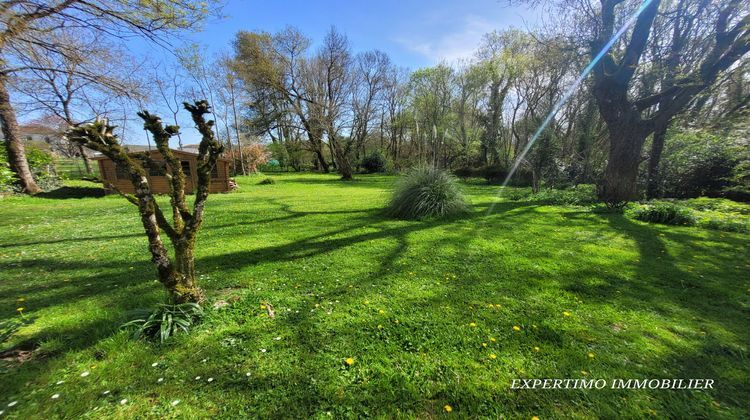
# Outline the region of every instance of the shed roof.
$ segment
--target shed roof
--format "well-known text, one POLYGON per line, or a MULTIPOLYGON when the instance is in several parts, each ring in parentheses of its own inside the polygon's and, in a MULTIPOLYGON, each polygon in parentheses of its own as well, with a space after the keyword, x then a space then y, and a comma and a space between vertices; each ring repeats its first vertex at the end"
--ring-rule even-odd
MULTIPOLYGON (((199 153, 190 152, 183 150, 174 149, 170 149, 176 156, 191 157, 197 157, 199 153)), ((149 149, 151 150, 146 150, 135 152, 129 152, 128 155, 134 155, 138 153, 147 152, 152 154, 160 152, 156 149, 149 149)), ((109 159, 108 156, 100 155, 92 158, 94 160, 100 160, 109 159)), ((221 161, 230 162, 231 160, 224 157, 219 157, 218 160, 221 161)))

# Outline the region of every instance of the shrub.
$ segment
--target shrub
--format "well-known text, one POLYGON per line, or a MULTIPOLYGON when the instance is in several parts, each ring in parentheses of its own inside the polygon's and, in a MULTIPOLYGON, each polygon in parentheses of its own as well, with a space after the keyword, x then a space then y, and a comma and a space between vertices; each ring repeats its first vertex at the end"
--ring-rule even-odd
POLYGON ((637 204, 632 206, 629 211, 632 217, 638 220, 655 223, 674 225, 695 225, 697 220, 696 217, 691 209, 673 202, 653 202, 645 204, 637 204))
POLYGON ((155 310, 150 313, 146 310, 139 311, 139 317, 122 325, 123 329, 133 329, 133 337, 137 339, 142 338, 154 339, 159 338, 160 342, 163 342, 180 331, 187 333, 191 327, 195 325, 203 316, 203 310, 198 304, 190 302, 181 304, 158 304, 155 310))
POLYGON ((259 185, 268 185, 275 184, 276 182, 273 178, 267 177, 258 182, 259 185))
POLYGON ((445 170, 429 167, 418 167, 411 170, 398 181, 388 207, 387 213, 396 218, 421 220, 425 219, 445 217, 462 213, 468 211, 465 199, 456 178, 445 170))
POLYGON ((565 189, 543 189, 540 192, 529 197, 533 201, 540 201, 548 204, 565 205, 575 205, 579 206, 593 204, 597 202, 596 186, 592 184, 580 184, 571 188, 565 189))
MULTIPOLYGON (((61 179, 55 174, 55 159, 53 155, 36 147, 30 146, 26 146, 26 153, 27 160, 34 179, 40 188, 45 191, 49 191, 59 187, 62 185, 61 179)), ((10 169, 7 158, 7 152, 3 146, 0 150, 0 191, 21 191, 14 173, 10 169)))
POLYGON ((379 150, 375 150, 366 156, 362 160, 361 165, 365 173, 380 173, 385 172, 388 164, 385 156, 379 150))

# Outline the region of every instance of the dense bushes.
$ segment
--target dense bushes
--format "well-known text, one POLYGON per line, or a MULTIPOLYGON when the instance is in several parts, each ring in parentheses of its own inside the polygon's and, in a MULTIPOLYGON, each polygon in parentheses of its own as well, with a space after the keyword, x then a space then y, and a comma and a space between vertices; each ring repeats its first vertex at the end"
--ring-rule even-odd
POLYGON ((375 150, 363 158, 361 164, 363 170, 366 173, 372 174, 373 173, 381 173, 386 171, 387 165, 387 160, 383 153, 378 150, 375 150))
POLYGON ((661 161, 660 192, 661 196, 675 198, 689 198, 702 196, 715 197, 728 197, 739 199, 750 200, 750 173, 744 173, 743 168, 748 165, 750 154, 745 140, 728 138, 701 131, 671 131, 669 135, 661 161))
MULTIPOLYGON (((55 174, 55 160, 53 155, 35 147, 26 146, 26 155, 29 166, 35 181, 42 190, 47 191, 57 188, 62 185, 60 178, 55 174)), ((7 158, 7 152, 4 147, 0 147, 0 191, 20 191, 15 175, 10 169, 7 158)))
POLYGON ((680 201, 653 201, 646 203, 634 203, 629 206, 627 212, 628 216, 638 220, 663 224, 696 226, 710 229, 739 232, 750 232, 750 205, 737 203, 730 200, 701 197, 695 199, 680 201))
POLYGON ((390 216, 405 219, 425 219, 446 217, 462 213, 467 211, 466 201, 455 177, 443 170, 430 167, 418 167, 405 174, 397 183, 392 197, 388 206, 387 212, 390 216))
POLYGON ((696 217, 689 208, 670 202, 655 202, 653 203, 636 205, 631 207, 629 210, 630 215, 635 219, 648 222, 675 225, 694 225, 696 221, 696 217))

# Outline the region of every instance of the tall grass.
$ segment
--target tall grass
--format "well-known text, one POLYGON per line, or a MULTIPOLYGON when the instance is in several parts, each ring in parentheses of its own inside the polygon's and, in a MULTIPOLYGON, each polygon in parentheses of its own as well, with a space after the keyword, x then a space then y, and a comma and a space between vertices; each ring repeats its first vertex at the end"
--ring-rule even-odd
POLYGON ((467 211, 466 201, 456 178, 446 171, 430 167, 417 167, 405 174, 397 183, 386 212, 392 217, 403 219, 422 220, 446 217, 463 213, 467 211))

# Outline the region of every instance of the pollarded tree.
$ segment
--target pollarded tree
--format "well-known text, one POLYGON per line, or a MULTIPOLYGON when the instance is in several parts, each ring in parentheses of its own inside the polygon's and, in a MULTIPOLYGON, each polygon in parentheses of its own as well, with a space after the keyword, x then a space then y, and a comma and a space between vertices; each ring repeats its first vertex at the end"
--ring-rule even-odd
POLYGON ((72 141, 99 152, 113 160, 118 168, 128 173, 135 190, 135 195, 120 193, 129 201, 137 206, 146 233, 153 262, 156 266, 159 280, 170 293, 176 303, 199 302, 203 299, 203 292, 197 284, 195 275, 194 252, 197 234, 203 220, 204 207, 208 196, 212 169, 223 150, 222 146, 215 138, 212 129, 214 122, 203 117, 210 112, 209 102, 202 100, 192 104, 184 103, 185 109, 191 113, 194 122, 202 137, 199 147, 197 171, 198 176, 194 204, 191 212, 186 200, 185 189, 185 177, 179 160, 169 148, 169 140, 178 133, 179 127, 174 125, 164 125, 160 118, 145 111, 137 113, 144 121, 144 128, 151 133, 158 149, 167 165, 167 171, 170 182, 170 202, 172 209, 172 224, 168 221, 154 197, 145 168, 150 168, 154 163, 147 154, 130 155, 119 143, 113 127, 102 120, 72 128, 67 136, 72 141), (161 236, 162 231, 167 235, 174 249, 174 261, 172 260, 161 236))

